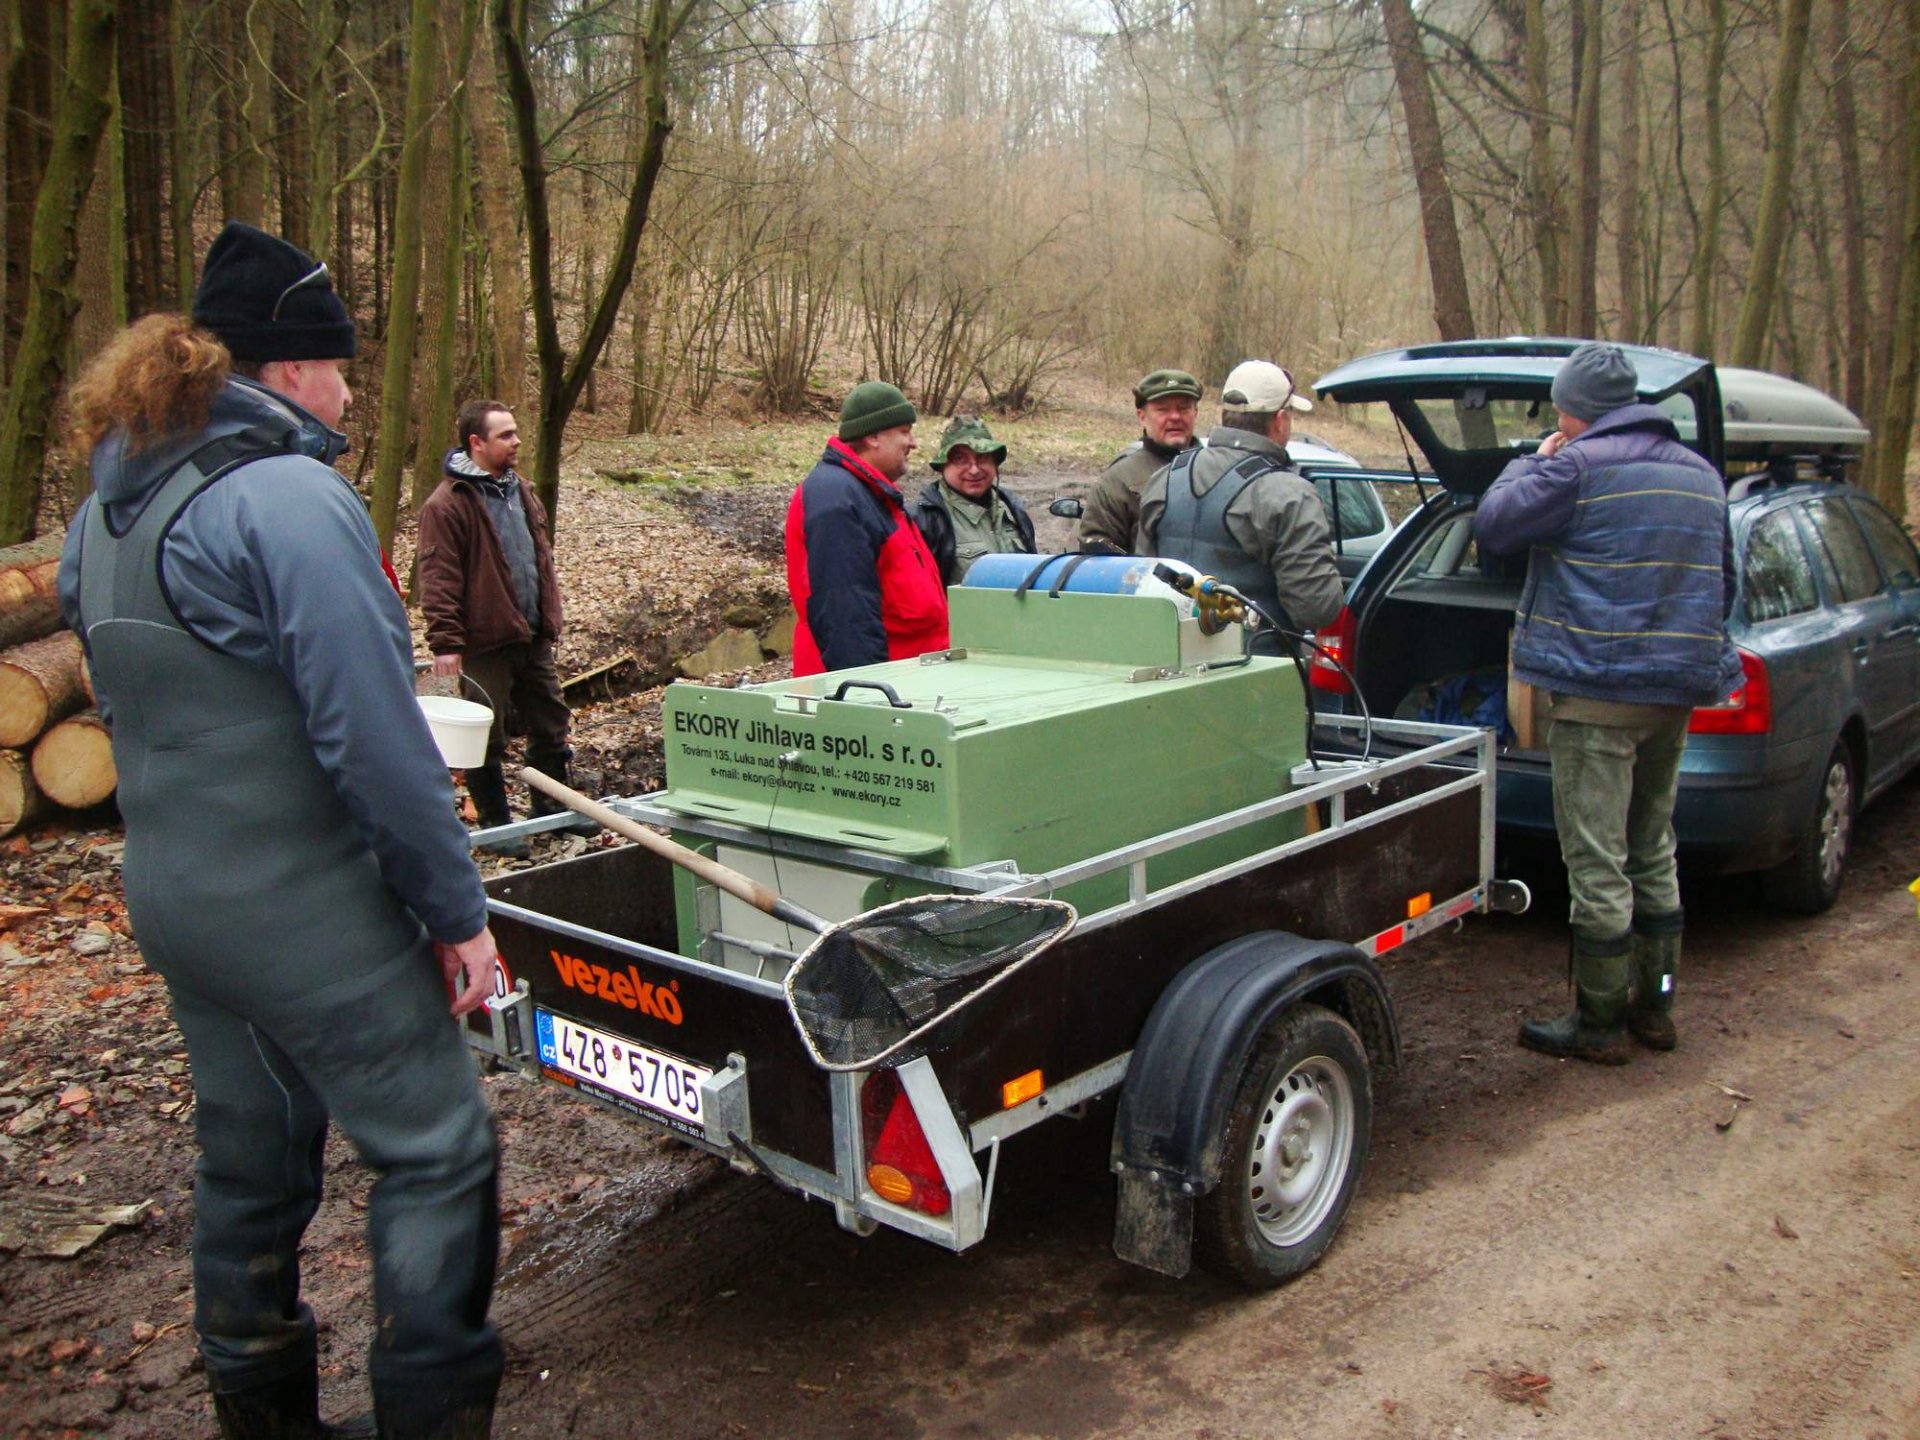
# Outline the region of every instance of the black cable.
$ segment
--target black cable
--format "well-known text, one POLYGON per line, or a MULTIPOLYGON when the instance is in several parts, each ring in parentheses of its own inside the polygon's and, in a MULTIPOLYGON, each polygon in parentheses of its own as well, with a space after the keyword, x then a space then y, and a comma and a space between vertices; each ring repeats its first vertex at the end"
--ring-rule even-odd
MULTIPOLYGON (((1373 719, 1357 681, 1335 653, 1322 646, 1308 634, 1282 625, 1260 605, 1233 587, 1214 579, 1213 584, 1253 612, 1276 634, 1295 643, 1296 648, 1291 656, 1302 685, 1307 724, 1306 751, 1309 764, 1317 771, 1320 767, 1313 743, 1313 724, 1317 715, 1309 673, 1297 647, 1303 644, 1314 651, 1345 678, 1360 708, 1363 724, 1362 764, 1370 759, 1373 719)), ((1181 593, 1192 597, 1197 586, 1197 579, 1160 562, 1153 570, 1154 577, 1181 593)), ((1244 665, 1251 659, 1253 638, 1250 631, 1243 635, 1243 657, 1237 664, 1244 665)))

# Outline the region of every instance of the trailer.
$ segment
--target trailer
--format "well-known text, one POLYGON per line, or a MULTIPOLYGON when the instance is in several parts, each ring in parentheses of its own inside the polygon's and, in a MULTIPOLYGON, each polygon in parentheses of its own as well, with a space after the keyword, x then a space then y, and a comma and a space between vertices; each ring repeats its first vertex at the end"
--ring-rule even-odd
POLYGON ((668 787, 657 794, 603 802, 837 921, 930 894, 1071 901, 1079 918, 1069 933, 941 1018, 895 1061, 852 1070, 823 1067, 797 1029, 783 982, 809 938, 632 844, 497 877, 487 887, 501 959, 493 999, 469 1024, 470 1043, 494 1060, 683 1139, 798 1195, 830 1204, 844 1229, 867 1235, 883 1224, 957 1251, 985 1238, 1003 1144, 1117 1091, 1110 1160, 1120 1189, 1114 1248, 1120 1258, 1178 1277, 1195 1263, 1254 1287, 1278 1283, 1314 1264, 1341 1225, 1368 1155, 1375 1081, 1401 1064, 1398 1026, 1378 956, 1479 911, 1525 909, 1526 889, 1493 876, 1494 738, 1481 730, 1325 716, 1360 751, 1370 730, 1396 739, 1393 759, 1321 760, 1309 745, 1305 690, 1291 662, 1247 656, 1238 626, 1213 625, 1203 607, 1150 583, 1152 561, 987 556, 951 594, 954 648, 929 657, 738 690, 678 684, 667 691, 668 787))

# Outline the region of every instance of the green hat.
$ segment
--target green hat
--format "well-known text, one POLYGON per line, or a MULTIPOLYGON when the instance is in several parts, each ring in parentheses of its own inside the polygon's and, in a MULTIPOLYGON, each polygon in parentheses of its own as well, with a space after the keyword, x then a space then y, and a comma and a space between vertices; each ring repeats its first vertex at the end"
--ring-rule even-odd
POLYGON ((938 448, 930 462, 931 468, 939 470, 947 463, 950 451, 957 447, 968 448, 976 454, 993 459, 996 464, 1003 463, 1007 454, 1007 446, 995 440, 986 424, 976 416, 957 416, 951 419, 940 437, 938 448))
POLYGON ((1192 397, 1196 402, 1204 394, 1202 385, 1190 373, 1175 369, 1159 369, 1147 375, 1134 387, 1133 396, 1136 408, 1144 407, 1150 400, 1172 395, 1192 397))
POLYGON ((880 381, 866 381, 851 390, 842 406, 838 434, 843 441, 851 441, 891 428, 916 423, 917 412, 905 394, 894 385, 880 381))

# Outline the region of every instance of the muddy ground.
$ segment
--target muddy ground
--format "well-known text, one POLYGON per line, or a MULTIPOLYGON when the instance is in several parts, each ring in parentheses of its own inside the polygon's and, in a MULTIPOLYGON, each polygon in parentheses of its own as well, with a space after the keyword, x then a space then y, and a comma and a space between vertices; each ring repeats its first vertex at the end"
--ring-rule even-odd
MULTIPOLYGON (((1104 1112, 1048 1125, 1008 1148, 986 1242, 957 1257, 888 1232, 860 1241, 837 1230, 826 1207, 801 1204, 618 1118, 505 1074, 484 1081, 503 1139, 504 1258, 495 1309, 511 1356, 496 1433, 523 1436, 999 1436, 1388 1437, 1612 1436, 1911 1440, 1920 1430, 1920 930, 1905 884, 1920 870, 1920 782, 1910 780, 1865 815, 1847 893, 1829 916, 1788 922, 1766 912, 1752 883, 1695 879, 1680 1004, 1682 1049, 1611 1072, 1547 1061, 1513 1047, 1515 1020, 1563 1003, 1564 936, 1557 914, 1475 920, 1387 958, 1406 1043, 1405 1068, 1379 1090, 1372 1162, 1341 1237, 1318 1269, 1282 1291, 1249 1297, 1200 1275, 1175 1283, 1114 1260, 1104 1112)), ((152 1203, 145 1218, 68 1260, 0 1256, 0 1434, 211 1435, 189 1324, 192 1109, 180 1042, 124 928, 113 816, 101 813, 0 846, 3 898, 48 909, 0 934, 0 1227, 58 1202, 152 1203)), ((369 1174, 336 1142, 329 1197, 307 1238, 304 1291, 321 1315, 327 1410, 364 1409, 369 1276, 361 1232, 369 1174)), ((647 784, 655 691, 583 706, 590 766, 618 791, 647 784)), ((738 542, 742 515, 771 513, 759 494, 734 507, 711 496, 645 522, 669 552, 675 523, 738 542)), ((1040 502, 1085 480, 1037 476, 1023 491, 1040 502)), ((742 549, 740 575, 753 585, 765 537, 742 549)))

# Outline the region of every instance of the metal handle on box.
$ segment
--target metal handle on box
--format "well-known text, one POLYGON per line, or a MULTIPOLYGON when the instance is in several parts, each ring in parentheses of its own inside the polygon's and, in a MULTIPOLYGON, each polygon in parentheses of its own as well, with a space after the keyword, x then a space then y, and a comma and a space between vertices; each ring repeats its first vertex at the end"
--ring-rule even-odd
POLYGON ((855 679, 849 679, 842 682, 828 698, 834 701, 842 701, 850 689, 860 688, 877 690, 884 695, 893 708, 913 708, 911 702, 904 701, 893 687, 884 682, 855 679))

